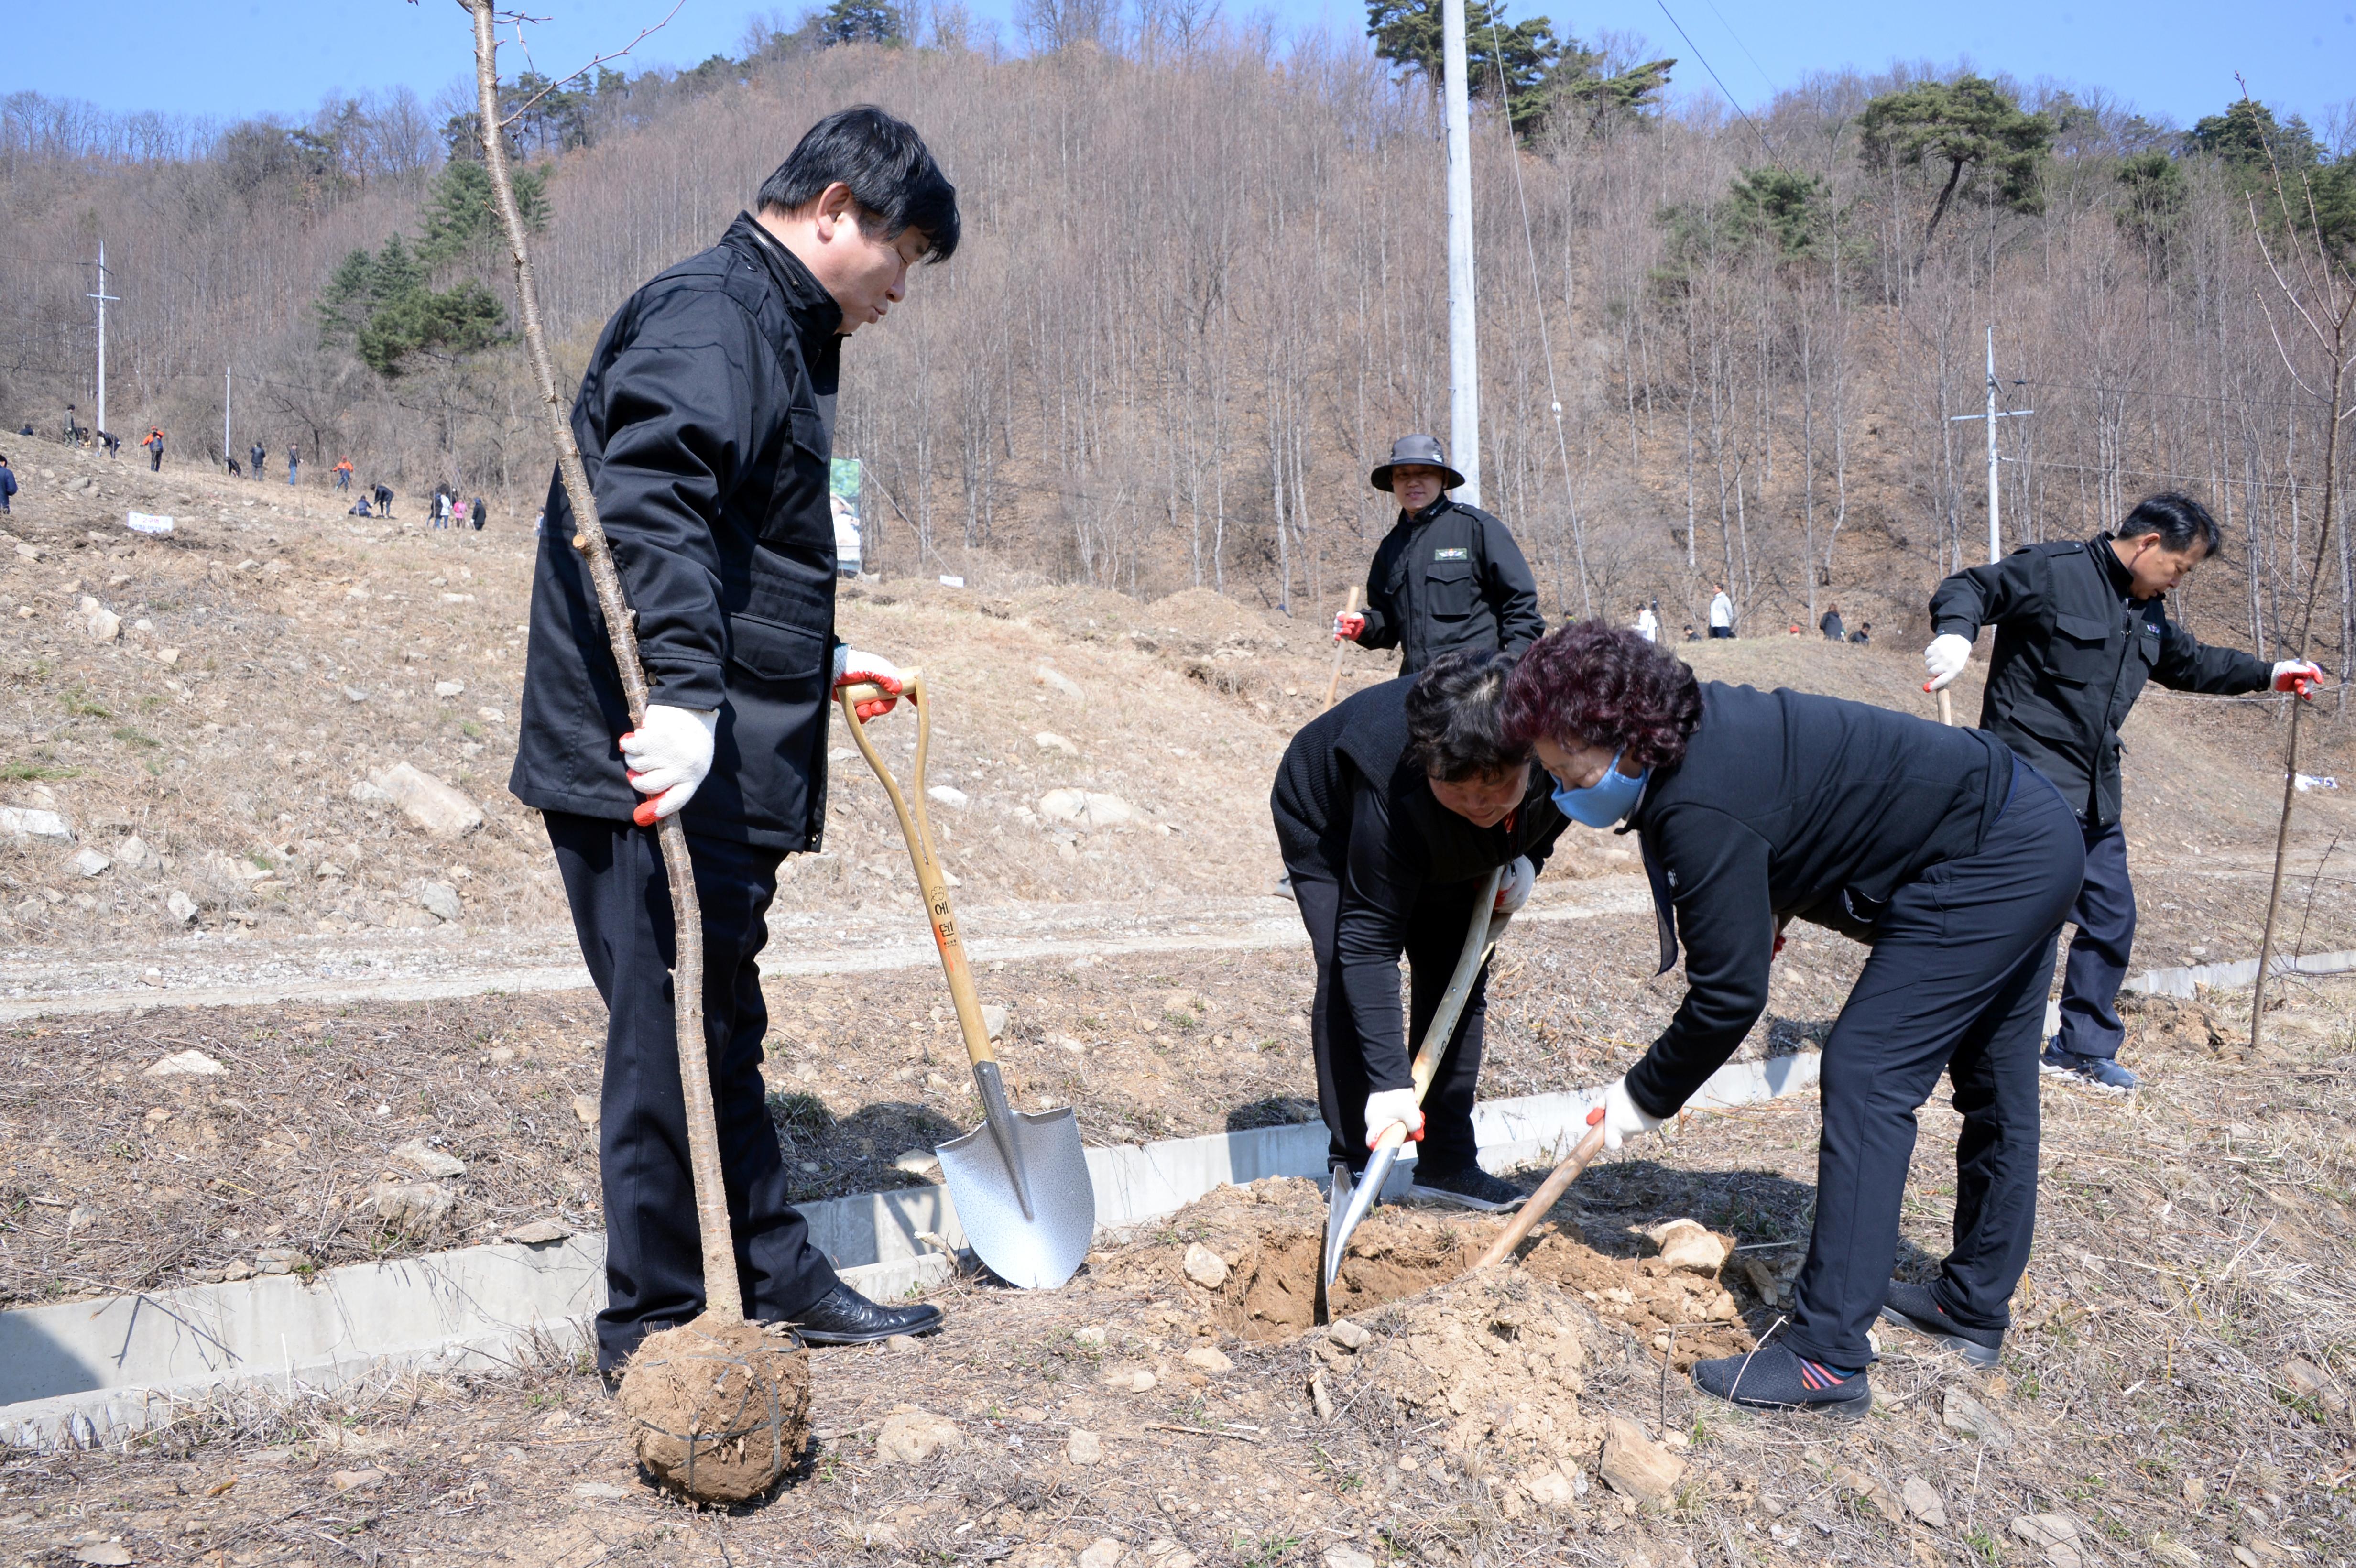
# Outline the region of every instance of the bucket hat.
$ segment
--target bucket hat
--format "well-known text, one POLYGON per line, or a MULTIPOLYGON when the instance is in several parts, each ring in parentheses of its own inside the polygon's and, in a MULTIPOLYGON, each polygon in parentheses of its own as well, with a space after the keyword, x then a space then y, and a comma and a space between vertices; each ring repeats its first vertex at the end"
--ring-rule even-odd
POLYGON ((1388 461, 1373 470, 1370 477, 1373 487, 1385 491, 1391 490, 1393 468, 1399 465, 1421 465, 1438 468, 1445 476, 1445 488, 1452 489, 1465 484, 1465 476, 1448 464, 1440 443, 1430 434, 1409 434, 1395 441, 1388 461))

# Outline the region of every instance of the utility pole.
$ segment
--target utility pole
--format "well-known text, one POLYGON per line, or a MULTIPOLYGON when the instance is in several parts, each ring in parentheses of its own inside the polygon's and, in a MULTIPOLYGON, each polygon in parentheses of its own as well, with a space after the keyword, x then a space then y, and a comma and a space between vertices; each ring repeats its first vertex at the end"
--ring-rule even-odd
POLYGON ((231 420, 231 368, 225 365, 224 371, 224 418, 222 453, 225 465, 231 452, 230 440, 231 420))
POLYGON ((1454 496, 1476 507, 1482 496, 1479 442, 1478 350, 1475 328, 1466 16, 1464 0, 1443 0, 1443 89, 1447 151, 1448 297, 1449 301, 1451 428, 1449 453, 1455 467, 1467 476, 1454 496))
POLYGON ((106 304, 118 298, 107 293, 107 272, 102 240, 99 243, 97 261, 97 290, 87 296, 97 301, 97 341, 95 430, 102 434, 108 430, 106 408, 106 304))
POLYGON ((1987 330, 1986 413, 1951 417, 1950 423, 1986 420, 1987 433, 1988 531, 1988 560, 1992 564, 2001 558, 1999 459, 1997 441, 1997 421, 2004 418, 2023 417, 2033 412, 2032 409, 1999 411, 1997 407, 1998 385, 1995 366, 1992 325, 1987 330))

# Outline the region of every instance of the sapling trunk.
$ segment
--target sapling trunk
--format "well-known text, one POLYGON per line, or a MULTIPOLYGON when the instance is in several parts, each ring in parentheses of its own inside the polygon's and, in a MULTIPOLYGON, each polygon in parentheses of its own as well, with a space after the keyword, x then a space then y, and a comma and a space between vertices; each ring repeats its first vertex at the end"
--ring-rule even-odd
MULTIPOLYGON (((512 255, 527 357, 546 415, 575 530, 571 542, 588 567, 633 725, 643 723, 649 690, 629 610, 557 381, 538 302, 527 232, 510 178, 499 114, 493 0, 461 0, 473 16, 477 82, 486 165, 512 255)), ((675 957, 672 972, 678 1050, 704 1275, 706 1315, 723 1322, 742 1322, 743 1305, 719 1157, 715 1113, 703 1028, 701 925, 689 848, 680 816, 662 818, 657 828, 673 909, 675 957)))

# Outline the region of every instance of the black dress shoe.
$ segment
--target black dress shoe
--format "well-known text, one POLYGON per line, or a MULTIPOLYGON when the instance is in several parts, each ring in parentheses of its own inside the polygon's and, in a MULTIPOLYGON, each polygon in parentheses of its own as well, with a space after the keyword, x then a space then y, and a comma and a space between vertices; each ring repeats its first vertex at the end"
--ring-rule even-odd
POLYGON ((945 1316, 939 1307, 923 1303, 894 1307, 873 1302, 848 1285, 840 1284, 826 1296, 788 1322, 806 1342, 818 1346, 877 1342, 894 1335, 924 1336, 940 1331, 945 1316))

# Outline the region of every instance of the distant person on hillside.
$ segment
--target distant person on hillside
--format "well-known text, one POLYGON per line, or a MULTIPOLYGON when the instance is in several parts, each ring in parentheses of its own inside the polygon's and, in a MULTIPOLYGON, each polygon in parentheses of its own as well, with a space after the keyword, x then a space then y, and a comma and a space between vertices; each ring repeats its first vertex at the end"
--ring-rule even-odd
POLYGON ((1683 641, 1688 643, 1702 640, 1699 634, 1693 624, 1687 623, 1683 625, 1683 641))
POLYGON ((1633 623, 1633 630, 1648 643, 1657 642, 1659 626, 1658 619, 1653 605, 1649 603, 1640 603, 1638 613, 1633 623))
POLYGON ((470 517, 472 528, 476 531, 480 531, 484 528, 487 517, 487 508, 485 500, 479 496, 471 500, 470 517))
POLYGON ((120 438, 110 432, 100 431, 97 434, 99 443, 108 457, 119 459, 121 443, 120 438))
POLYGON ((165 446, 165 435, 159 427, 151 427, 150 432, 140 444, 149 452, 151 462, 151 472, 159 471, 165 446))
POLYGON ((335 489, 339 493, 348 491, 354 474, 354 467, 348 457, 340 458, 332 471, 335 475, 335 489))
POLYGON ((768 1021, 758 960, 785 854, 818 848, 825 824, 831 691, 873 684, 861 718, 882 716, 903 690, 899 669, 837 637, 828 459, 844 336, 885 318, 919 261, 948 259, 959 239, 956 194, 913 128, 875 108, 841 110, 815 124, 711 249, 681 261, 623 302, 598 336, 571 408, 584 463, 636 622, 650 699, 633 725, 562 484, 550 482, 547 534, 537 552, 512 793, 541 816, 590 976, 608 1010, 598 1129, 608 1296, 594 1323, 599 1369, 614 1372, 651 1329, 691 1320, 707 1304, 679 1064, 682 1051, 707 1053, 723 1179, 747 1318, 790 1326, 806 1344, 871 1343, 941 1328, 939 1305, 873 1302, 841 1281, 793 1203, 759 1069, 768 1021), (673 948, 666 864, 650 827, 675 812, 685 830, 703 919, 704 1038, 678 1038, 669 974, 673 948))
POLYGON ((1866 645, 1870 643, 1871 623, 1866 622, 1860 624, 1859 627, 1849 635, 1847 641, 1853 645, 1866 645))
POLYGON ((252 475, 258 480, 264 476, 267 453, 262 443, 256 441, 250 449, 250 453, 252 475))
POLYGON ((368 496, 364 494, 357 499, 346 515, 364 517, 371 517, 368 496))
POLYGON ((2136 1087, 2137 1078, 2115 1061, 2125 1032, 2115 1001, 2128 965, 2136 915, 2123 825, 2119 729, 2148 680, 2175 690, 2222 695, 2265 690, 2305 694, 2325 678, 2319 667, 2302 659, 2269 663, 2237 650, 2205 646, 2167 616, 2165 596, 2217 549, 2221 533, 2207 509, 2187 496, 2166 492, 2145 498, 2115 531, 2087 540, 2033 544, 1944 579, 1929 602, 1934 637, 1923 653, 1930 690, 1948 688, 1967 667, 1980 628, 1996 627, 1979 722, 2060 789, 2083 834, 2086 871, 2068 920, 2076 927, 2066 965, 2060 1029, 2040 1059, 2044 1071, 2120 1093, 2136 1087))
POLYGON ((21 436, 29 437, 33 436, 35 432, 32 423, 27 420, 23 425, 18 432, 21 436))
POLYGON ((1504 522, 1486 511, 1447 498, 1446 490, 1464 484, 1464 475, 1449 466, 1440 442, 1428 434, 1414 434, 1395 441, 1389 460, 1371 471, 1371 484, 1399 500, 1399 517, 1373 556, 1365 586, 1366 609, 1337 613, 1333 635, 1369 648, 1401 648, 1400 675, 1417 674, 1442 654, 1462 648, 1522 652, 1546 631, 1531 571, 1504 522))
POLYGON ((393 517, 392 507, 394 493, 389 486, 381 483, 373 485, 372 493, 378 515, 381 517, 390 518, 393 517))
POLYGON ((1846 642, 1846 629, 1838 607, 1837 603, 1830 605, 1818 623, 1820 632, 1827 641, 1838 644, 1846 642))
POLYGON ((19 488, 18 482, 5 455, 0 455, 0 516, 12 512, 11 500, 19 488))
POLYGON ((66 407, 63 439, 68 445, 79 446, 84 443, 88 431, 79 422, 77 405, 70 403, 66 407))
POLYGON ((287 453, 287 484, 291 486, 297 483, 297 474, 300 459, 299 449, 291 445, 287 453))
POLYGON ((224 460, 229 476, 233 477, 242 476, 242 469, 237 458, 233 455, 227 455, 224 460))
POLYGON ((1709 635, 1712 639, 1730 639, 1734 637, 1734 613, 1732 603, 1724 583, 1716 584, 1715 592, 1708 610, 1709 635))

